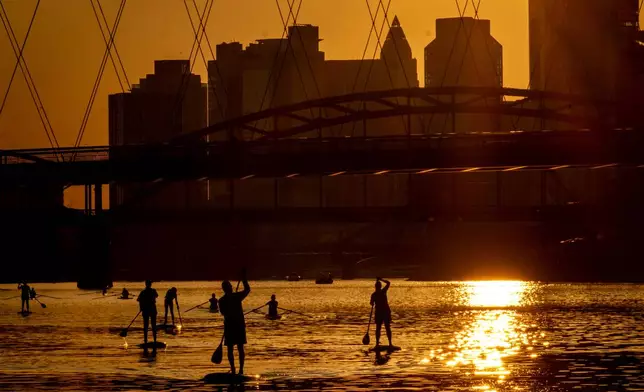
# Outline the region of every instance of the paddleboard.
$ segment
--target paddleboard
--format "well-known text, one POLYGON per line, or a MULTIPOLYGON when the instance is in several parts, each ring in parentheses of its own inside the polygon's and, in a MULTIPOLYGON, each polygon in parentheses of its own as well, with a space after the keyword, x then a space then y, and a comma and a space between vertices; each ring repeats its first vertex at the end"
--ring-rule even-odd
POLYGON ((279 315, 275 317, 273 317, 269 315, 265 315, 265 318, 269 320, 279 320, 283 317, 280 315, 279 315))
POLYGON ((400 351, 401 347, 396 346, 380 345, 381 346, 376 346, 369 349, 369 352, 391 352, 400 351))
POLYGON ((203 379, 205 383, 212 384, 223 384, 227 385, 231 384, 248 382, 257 380, 259 378, 248 376, 238 374, 234 375, 230 373, 212 373, 207 375, 203 379))
POLYGON ((138 345, 138 347, 143 349, 150 348, 166 348, 166 343, 162 342, 156 342, 156 344, 153 342, 148 342, 147 344, 143 343, 138 345))
POLYGON ((18 311, 17 314, 22 315, 24 317, 28 316, 33 313, 29 311, 30 312, 24 311, 18 311))
POLYGON ((122 300, 128 300, 135 299, 130 297, 128 298, 118 297, 117 299, 122 300))

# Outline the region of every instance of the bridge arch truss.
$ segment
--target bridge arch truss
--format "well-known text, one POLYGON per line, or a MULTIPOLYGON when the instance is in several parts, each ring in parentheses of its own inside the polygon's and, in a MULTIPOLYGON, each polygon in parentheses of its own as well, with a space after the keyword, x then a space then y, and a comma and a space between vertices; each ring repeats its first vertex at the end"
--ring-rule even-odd
MULTIPOLYGON (((235 139, 244 140, 353 136, 348 133, 338 133, 337 128, 366 121, 400 117, 402 125, 381 136, 431 133, 427 125, 437 115, 450 116, 454 119, 458 115, 487 115, 508 118, 504 126, 500 121, 494 128, 469 129, 468 133, 487 133, 526 130, 519 125, 521 119, 529 119, 540 128, 527 130, 545 130, 549 127, 566 130, 603 127, 614 105, 607 102, 590 101, 579 96, 525 89, 474 87, 439 87, 435 88, 410 88, 357 93, 312 100, 265 110, 220 122, 203 129, 174 138, 172 142, 185 143, 207 137, 210 141, 235 139)), ((456 133, 455 122, 444 128, 446 133, 456 133)))

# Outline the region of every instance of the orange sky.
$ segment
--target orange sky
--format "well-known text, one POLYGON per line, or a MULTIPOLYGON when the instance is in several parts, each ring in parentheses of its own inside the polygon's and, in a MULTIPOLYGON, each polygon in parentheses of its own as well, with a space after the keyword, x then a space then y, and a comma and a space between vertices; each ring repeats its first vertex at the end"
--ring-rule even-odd
MULTIPOLYGON (((61 145, 73 145, 105 47, 88 0, 43 0, 25 54, 31 71, 61 145)), ((182 0, 128 0, 116 42, 131 82, 153 71, 153 59, 187 58, 192 42, 191 29, 182 0)), ((304 0, 298 22, 320 25, 323 41, 320 45, 330 59, 360 58, 370 27, 368 11, 364 0, 304 0)), ((258 38, 281 36, 282 28, 275 0, 216 0, 207 31, 213 45, 234 39, 246 44, 258 38)), ((504 46, 505 80, 508 86, 526 87, 528 78, 527 31, 527 0, 481 0, 480 16, 492 20, 493 35, 504 46)), ((0 148, 48 147, 48 143, 22 77, 18 73, 5 110, 0 118, 0 148)), ((419 60, 419 77, 423 68, 423 47, 434 38, 436 18, 457 16, 455 0, 392 0, 390 13, 398 15, 413 49, 414 56, 419 60)), ((112 67, 109 63, 83 141, 83 145, 102 145, 107 143, 107 94, 121 92, 112 67)), ((2 0, 21 42, 36 0, 2 0)), ((13 57, 5 32, 0 30, 0 92, 4 93, 14 64, 13 57)), ((112 22, 120 0, 101 0, 108 18, 112 22)), ((194 69, 205 81, 204 65, 200 60, 194 69)), ((286 0, 281 0, 283 10, 287 9, 286 0)), ((200 8, 206 0, 197 0, 200 8)), ((378 2, 370 0, 374 10, 378 2)), ((463 7, 466 0, 459 0, 463 7)))

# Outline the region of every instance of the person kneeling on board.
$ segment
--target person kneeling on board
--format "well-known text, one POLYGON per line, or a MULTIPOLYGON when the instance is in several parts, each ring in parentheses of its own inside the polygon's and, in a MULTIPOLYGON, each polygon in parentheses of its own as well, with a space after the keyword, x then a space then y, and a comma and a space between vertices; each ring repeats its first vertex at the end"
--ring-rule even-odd
POLYGON ((215 313, 219 311, 219 307, 217 298, 215 293, 212 293, 212 295, 211 299, 209 299, 210 306, 209 307, 210 312, 214 312, 215 313))
POLYGON ((31 291, 26 281, 24 281, 18 285, 18 289, 21 290, 21 312, 25 313, 26 312, 30 312, 30 309, 29 304, 31 291), (25 307, 26 305, 26 309, 25 311, 25 307))
POLYGON ((165 297, 164 304, 165 310, 164 325, 167 325, 168 317, 168 310, 170 310, 172 325, 176 324, 175 323, 174 316, 174 302, 177 302, 177 288, 173 287, 167 291, 165 297))
POLYGON ((148 341, 147 334, 150 321, 151 323, 154 345, 153 350, 156 351, 157 334, 156 327, 156 320, 157 316, 156 301, 158 294, 156 290, 152 288, 152 281, 148 279, 145 283, 145 289, 141 291, 137 299, 143 317, 144 327, 144 342, 147 351, 147 343, 148 341))
POLYGON ((121 297, 119 298, 124 299, 129 299, 129 291, 125 288, 124 287, 121 293, 121 297))
POLYGON ((370 302, 371 306, 375 306, 376 336, 376 347, 380 346, 380 340, 382 324, 384 323, 389 344, 392 348, 392 337, 390 324, 391 322, 391 311, 388 303, 387 292, 390 286, 390 281, 381 278, 377 278, 375 285, 375 291, 372 293, 370 302), (383 289, 381 281, 385 283, 385 287, 383 289))
POLYGON ((273 294, 270 301, 266 304, 268 307, 268 317, 272 319, 276 319, 279 317, 278 312, 278 301, 276 301, 276 296, 273 294))
POLYGON ((30 290, 30 298, 31 300, 35 300, 37 296, 37 292, 36 292, 35 288, 32 287, 30 290))
POLYGON ((234 358, 234 348, 236 345, 239 353, 239 374, 243 374, 245 357, 244 346, 247 342, 246 337, 246 329, 242 302, 250 292, 250 287, 247 280, 245 269, 242 272, 242 282, 245 289, 241 292, 233 292, 232 284, 227 280, 222 283, 224 294, 219 301, 219 308, 221 313, 224 317, 224 342, 228 351, 228 358, 230 365, 232 375, 236 374, 234 358))

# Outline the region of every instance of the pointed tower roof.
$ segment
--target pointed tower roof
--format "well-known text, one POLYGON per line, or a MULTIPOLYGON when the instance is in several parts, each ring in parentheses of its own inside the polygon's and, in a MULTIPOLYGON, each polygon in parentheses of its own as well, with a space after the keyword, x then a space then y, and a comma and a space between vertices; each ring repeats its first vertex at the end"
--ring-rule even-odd
POLYGON ((399 19, 397 15, 395 15, 390 28, 382 48, 381 57, 388 55, 392 58, 398 58, 398 57, 411 59, 412 57, 411 48, 407 40, 399 19))
POLYGON ((402 40, 406 41, 406 37, 403 29, 400 23, 399 18, 395 15, 389 31, 386 38, 387 40, 391 39, 402 40))

